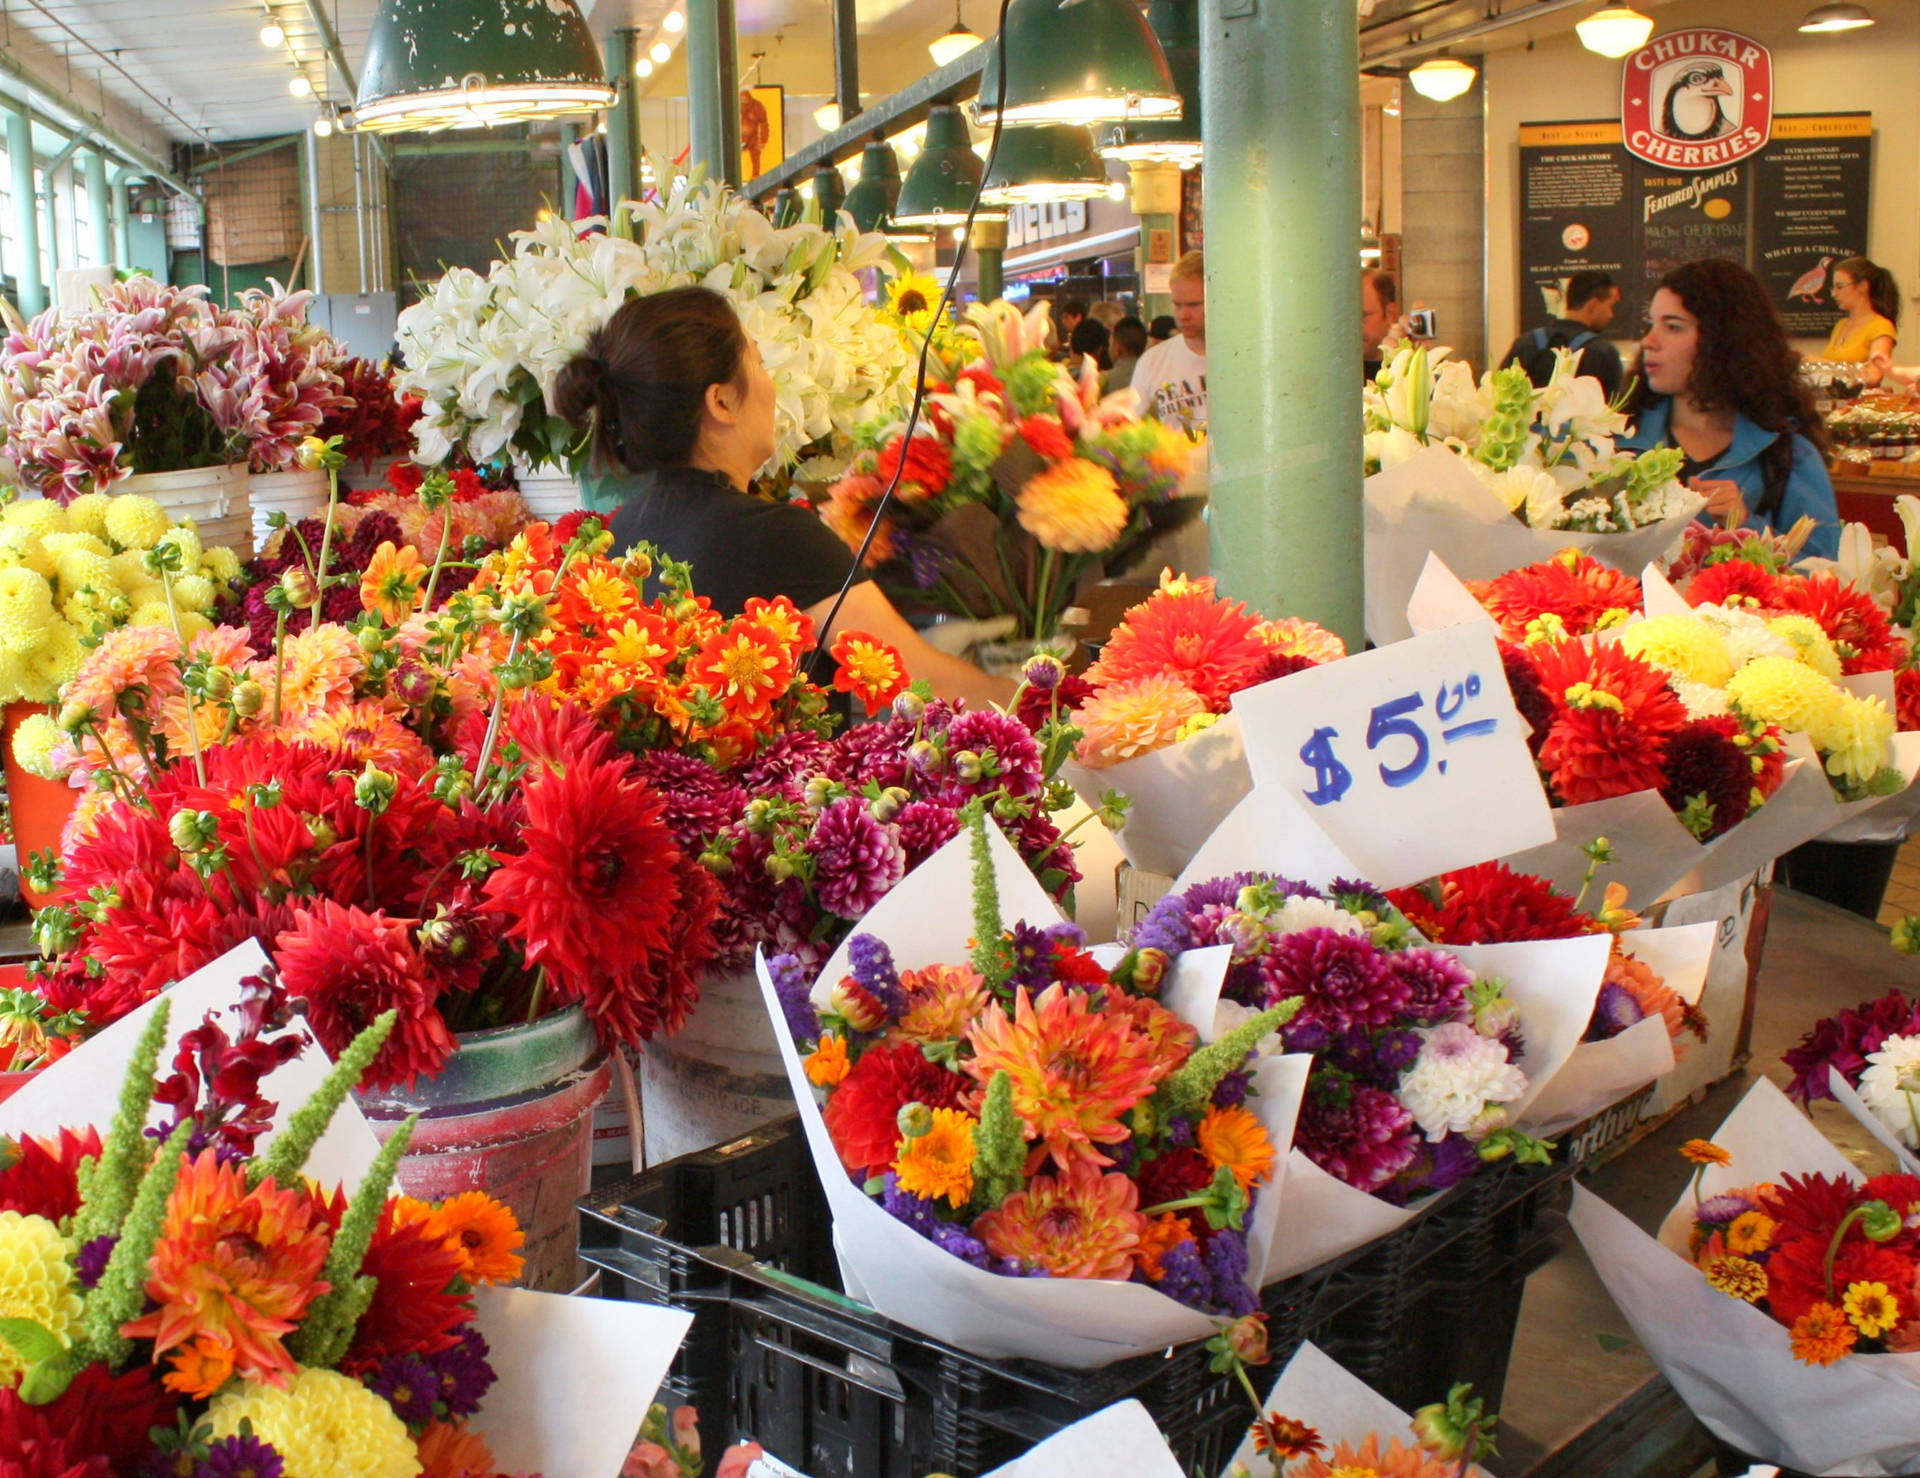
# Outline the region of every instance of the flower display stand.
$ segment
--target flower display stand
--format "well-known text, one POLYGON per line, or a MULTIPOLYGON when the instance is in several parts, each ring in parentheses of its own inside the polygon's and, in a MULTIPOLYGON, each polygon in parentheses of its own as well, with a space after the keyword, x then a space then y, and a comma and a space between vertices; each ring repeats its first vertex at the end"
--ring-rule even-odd
POLYGON ((160 473, 136 474, 112 485, 107 491, 115 495, 141 495, 155 500, 172 521, 193 520, 203 547, 229 547, 244 558, 251 553, 253 533, 248 472, 244 462, 160 473))

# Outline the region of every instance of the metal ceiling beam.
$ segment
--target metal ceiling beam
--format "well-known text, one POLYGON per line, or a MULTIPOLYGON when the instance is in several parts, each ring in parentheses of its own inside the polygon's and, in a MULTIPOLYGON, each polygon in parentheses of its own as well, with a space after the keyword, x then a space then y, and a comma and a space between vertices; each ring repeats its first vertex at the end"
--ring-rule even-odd
POLYGON ((189 173, 196 176, 234 164, 299 143, 306 137, 303 133, 288 134, 265 140, 238 151, 210 158, 193 165, 189 173))
POLYGON ((348 100, 357 97, 358 85, 335 30, 326 14, 322 0, 304 0, 304 7, 318 34, 325 54, 344 81, 348 100))
POLYGON ((32 96, 27 100, 48 116, 50 124, 69 133, 80 131, 159 182, 180 194, 192 196, 194 192, 188 184, 154 156, 129 140, 101 116, 70 100, 61 90, 37 75, 9 52, 0 49, 0 74, 11 78, 32 96), (73 121, 60 123, 60 114, 73 121))
POLYGON ((1485 18, 1453 29, 1410 37, 1399 44, 1371 52, 1365 51, 1366 35, 1362 34, 1361 68, 1387 67, 1517 26, 1572 8, 1590 6, 1594 0, 1534 0, 1534 2, 1510 12, 1485 18))

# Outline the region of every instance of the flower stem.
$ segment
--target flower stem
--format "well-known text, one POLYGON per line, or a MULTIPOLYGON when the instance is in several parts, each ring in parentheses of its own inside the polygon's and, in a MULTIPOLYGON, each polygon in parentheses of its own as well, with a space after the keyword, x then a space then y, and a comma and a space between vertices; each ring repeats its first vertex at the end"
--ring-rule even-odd
MULTIPOLYGON (((476 796, 482 792, 486 773, 497 739, 506 700, 506 691, 503 686, 497 694, 476 766, 474 781, 474 789, 476 796)), ((521 639, 517 630, 510 640, 508 652, 502 665, 511 669, 519 652, 521 639)))
MULTIPOLYGON (((199 785, 205 787, 206 776, 198 732, 197 710, 191 687, 183 684, 183 694, 187 711, 187 728, 192 756, 199 785)), ((162 583, 170 618, 184 658, 188 643, 179 623, 171 573, 163 566, 161 570, 162 583)))
POLYGON ((536 1021, 539 1017, 542 1000, 547 980, 547 973, 544 966, 537 971, 533 990, 531 994, 527 1018, 528 1024, 536 1021))
POLYGON ((276 614, 276 626, 274 648, 275 659, 273 705, 273 726, 278 729, 282 720, 282 699, 284 679, 284 645, 287 617, 286 612, 282 610, 276 614))
POLYGON ((451 513, 452 505, 450 501, 441 508, 442 526, 441 536, 421 607, 422 611, 431 611, 433 607, 433 597, 443 568, 450 539, 452 518, 451 513))
POLYGON ((1835 1295, 1834 1268, 1844 1237, 1854 1222, 1863 1216, 1867 1206, 1862 1205, 1854 1208, 1847 1213, 1837 1227, 1829 1243, 1823 1263, 1824 1285, 1830 1302, 1839 1302, 1835 1295))
POLYGON ((311 608, 311 623, 316 628, 321 624, 327 583, 327 569, 330 559, 330 551, 336 519, 339 492, 338 469, 329 465, 327 469, 330 493, 318 567, 315 573, 316 596, 311 608))

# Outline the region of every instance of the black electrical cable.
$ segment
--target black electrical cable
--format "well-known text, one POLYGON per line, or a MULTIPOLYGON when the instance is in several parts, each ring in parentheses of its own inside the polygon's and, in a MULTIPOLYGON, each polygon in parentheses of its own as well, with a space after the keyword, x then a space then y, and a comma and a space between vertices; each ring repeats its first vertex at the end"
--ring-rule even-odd
MULTIPOLYGON (((995 37, 997 81, 992 132, 982 171, 982 184, 976 189, 963 226, 964 236, 923 340, 917 362, 914 391, 902 441, 903 448, 909 444, 917 426, 925 397, 926 370, 932 337, 953 298, 968 249, 984 183, 992 174, 1002 133, 1007 82, 1006 21, 1010 0, 1001 0, 995 37)), ((853 563, 824 621, 820 624, 821 642, 809 659, 810 674, 815 681, 822 681, 823 671, 817 664, 827 655, 833 624, 863 565, 906 467, 904 450, 894 473, 873 510, 873 518, 854 557, 853 563)))

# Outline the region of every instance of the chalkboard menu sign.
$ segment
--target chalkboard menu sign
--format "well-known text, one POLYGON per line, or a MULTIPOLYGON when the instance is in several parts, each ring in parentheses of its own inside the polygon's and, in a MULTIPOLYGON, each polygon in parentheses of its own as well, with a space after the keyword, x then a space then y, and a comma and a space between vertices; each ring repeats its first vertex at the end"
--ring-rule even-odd
POLYGON ((1654 287, 1666 272, 1686 261, 1720 256, 1743 262, 1767 284, 1790 335, 1823 337, 1840 315, 1831 298, 1831 270, 1841 259, 1866 251, 1872 115, 1776 115, 1769 144, 1751 158, 1713 170, 1679 171, 1640 160, 1625 150, 1620 124, 1608 121, 1521 125, 1520 327, 1535 327, 1557 312, 1566 277, 1584 268, 1609 272, 1624 290, 1612 331, 1623 338, 1637 334, 1654 287))

